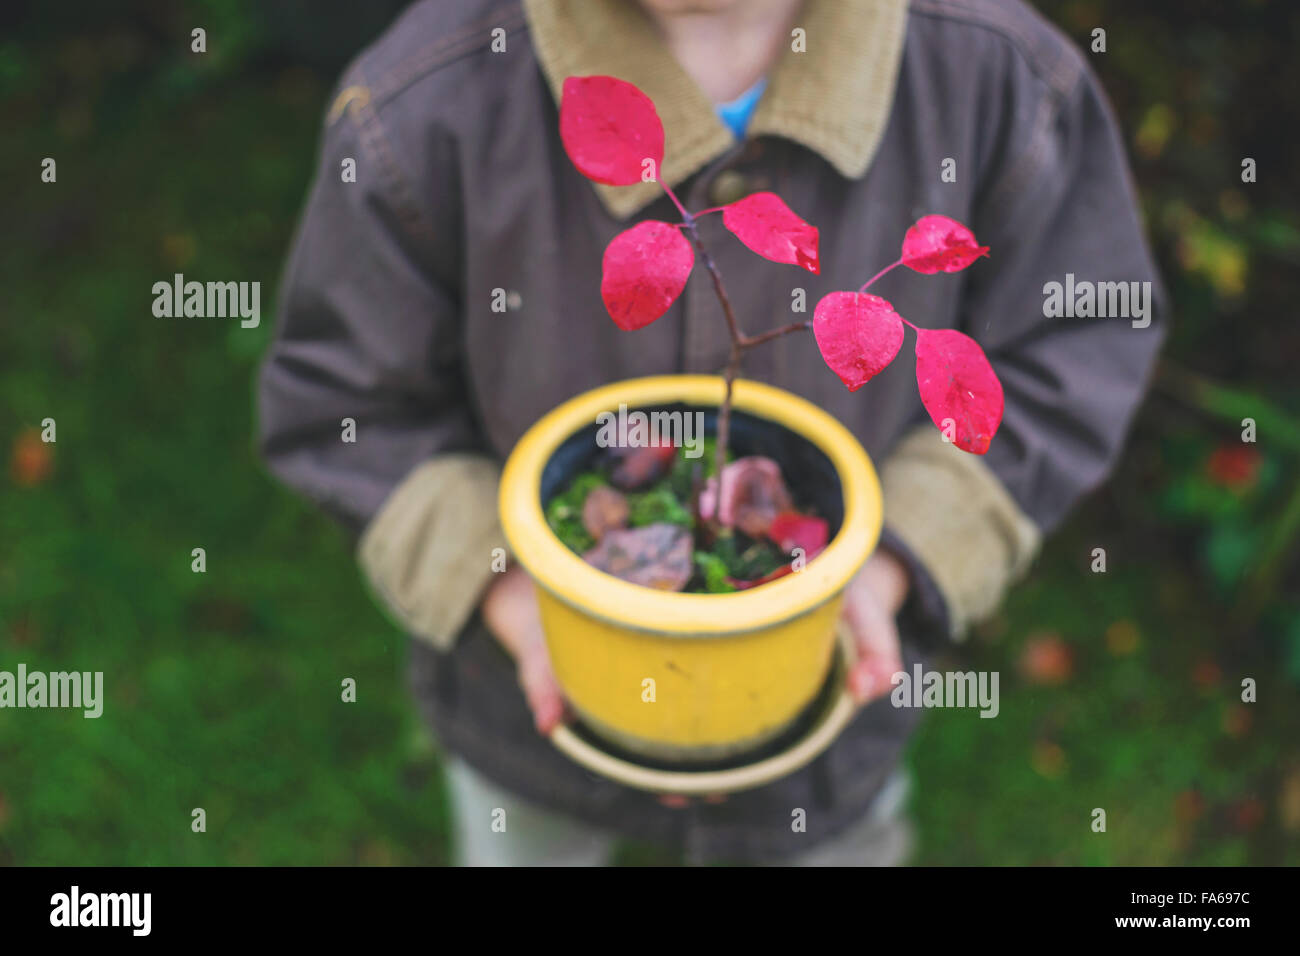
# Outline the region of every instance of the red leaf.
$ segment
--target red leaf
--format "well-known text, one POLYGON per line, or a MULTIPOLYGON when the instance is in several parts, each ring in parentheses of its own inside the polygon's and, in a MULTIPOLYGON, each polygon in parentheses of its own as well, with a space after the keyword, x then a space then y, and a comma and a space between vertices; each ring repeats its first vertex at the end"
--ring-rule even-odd
POLYGON ((652 483, 668 472, 677 455, 676 449, 670 444, 644 446, 616 449, 613 456, 616 462, 610 474, 610 480, 615 486, 624 490, 636 490, 652 483))
POLYGON ((1071 677, 1074 667, 1073 655, 1068 645, 1054 632, 1034 633, 1027 639, 1022 649, 1019 660, 1019 669, 1028 683, 1043 685, 1058 685, 1066 683, 1071 677))
POLYGON ((608 312, 617 326, 628 331, 642 328, 663 315, 683 290, 694 263, 694 252, 688 240, 675 228, 664 222, 649 221, 638 224, 615 237, 606 248, 603 259, 601 295, 608 312))
POLYGON ((1256 483, 1263 460, 1259 452, 1243 444, 1234 444, 1224 443, 1214 451, 1207 462, 1206 471, 1213 481, 1235 491, 1247 490, 1256 483))
POLYGON ((815 308, 813 330, 819 349, 828 366, 839 376, 850 391, 855 391, 886 367, 898 353, 904 336, 901 320, 888 301, 868 293, 832 292, 821 299, 815 308))
MULTIPOLYGON (((751 537, 760 537, 766 534, 778 514, 789 509, 792 503, 778 464, 770 458, 747 455, 724 466, 722 474, 722 489, 719 519, 726 527, 735 527, 751 537)), ((710 477, 700 495, 699 510, 704 520, 712 520, 718 496, 718 480, 710 477)))
POLYGON ((31 487, 45 482, 50 476, 53 470, 53 458, 52 445, 41 440, 40 431, 33 427, 19 432, 12 442, 11 452, 10 471, 14 482, 20 486, 31 487))
POLYGON ((563 85, 560 114, 560 133, 565 149, 574 165, 591 181, 612 185, 629 185, 642 181, 644 159, 652 159, 657 178, 664 153, 664 130, 652 100, 633 84, 608 76, 567 77, 563 85))
POLYGON ((1267 817, 1267 808, 1256 796, 1247 796, 1232 805, 1231 813, 1234 825, 1240 831, 1252 831, 1267 817))
POLYGON ((776 516, 768 530, 768 537, 788 554, 798 548, 802 549, 806 558, 811 556, 825 547, 828 539, 828 524, 824 519, 791 511, 787 511, 776 516))
POLYGON ((800 218, 773 192, 760 192, 723 207, 723 224, 755 253, 772 261, 798 265, 815 274, 819 274, 818 242, 818 229, 800 218))
POLYGON ((1213 658, 1206 656, 1201 656, 1195 663, 1192 673, 1192 681, 1203 689, 1212 689, 1219 681, 1222 675, 1221 670, 1213 658))
POLYGON ((969 336, 952 329, 933 330, 918 329, 916 348, 918 386, 922 402, 936 426, 945 431, 945 420, 952 420, 951 438, 957 447, 973 454, 985 454, 1001 422, 1004 406, 1003 388, 981 347, 969 336))
MULTIPOLYGON (((803 562, 810 561, 824 550, 828 539, 828 523, 823 519, 790 511, 783 511, 772 520, 766 531, 767 537, 786 552, 791 553, 797 548, 803 549, 803 562)), ((793 562, 786 562, 760 578, 748 581, 727 577, 728 582, 738 590, 745 590, 780 578, 794 571, 793 562)))
POLYGON ((905 234, 902 249, 902 262, 915 271, 925 274, 960 271, 973 263, 978 257, 988 255, 989 247, 978 245, 972 231, 957 221, 938 215, 928 215, 917 221, 905 234))

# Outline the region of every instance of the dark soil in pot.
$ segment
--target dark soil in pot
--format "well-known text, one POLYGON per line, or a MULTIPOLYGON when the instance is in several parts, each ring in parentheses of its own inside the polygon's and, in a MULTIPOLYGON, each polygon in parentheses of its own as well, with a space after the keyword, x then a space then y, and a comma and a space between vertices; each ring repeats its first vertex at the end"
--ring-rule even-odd
POLYGON ((738 410, 732 416, 726 481, 720 498, 714 472, 717 409, 676 404, 631 410, 626 418, 666 412, 680 425, 688 420, 695 428, 678 429, 673 444, 654 445, 654 435, 627 431, 612 443, 610 423, 594 423, 570 436, 556 451, 542 473, 541 499, 549 524, 560 540, 594 566, 635 583, 666 590, 725 593, 763 584, 811 561, 837 532, 844 516, 840 479, 831 461, 815 444, 788 428, 738 410), (714 515, 719 509, 734 527, 722 528, 714 515))

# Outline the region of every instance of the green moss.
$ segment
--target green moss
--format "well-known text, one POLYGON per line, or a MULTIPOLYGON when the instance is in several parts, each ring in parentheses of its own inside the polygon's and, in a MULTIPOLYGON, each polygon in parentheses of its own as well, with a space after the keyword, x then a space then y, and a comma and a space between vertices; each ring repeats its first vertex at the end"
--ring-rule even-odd
POLYGON ((738 532, 723 532, 714 543, 712 551, 725 566, 729 575, 737 580, 748 581, 764 577, 786 562, 788 558, 777 546, 766 540, 755 541, 738 532))
POLYGON ((576 476, 566 489, 548 502, 545 511, 548 524, 559 539, 568 547, 581 555, 595 546, 595 541, 585 528, 582 518, 583 505, 587 496, 593 489, 607 484, 605 478, 596 471, 587 471, 576 476))
POLYGON ((693 528, 693 518, 691 513, 674 492, 672 480, 669 476, 645 491, 626 495, 629 506, 629 526, 635 528, 657 523, 666 523, 689 528, 693 528))
POLYGON ((701 580, 704 591, 711 593, 729 593, 738 590, 728 581, 728 571, 726 563, 720 558, 707 552, 695 551, 693 557, 698 576, 701 580))

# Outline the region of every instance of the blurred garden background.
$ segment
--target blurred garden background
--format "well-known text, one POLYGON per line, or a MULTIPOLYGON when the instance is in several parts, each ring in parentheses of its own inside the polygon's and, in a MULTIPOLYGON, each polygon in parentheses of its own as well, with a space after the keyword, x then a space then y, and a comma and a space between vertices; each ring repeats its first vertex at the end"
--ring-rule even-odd
MULTIPOLYGON (((5 183, 0 298, 0 669, 104 670, 107 716, 0 710, 0 864, 415 864, 447 861, 447 827, 437 748, 416 717, 405 683, 406 638, 383 619, 365 594, 345 535, 266 476, 253 449, 253 374, 270 332, 276 284, 312 171, 321 118, 340 69, 404 4, 291 0, 7 1, 0 10, 0 179, 5 183), (252 331, 231 320, 154 320, 151 284, 175 273, 261 281, 263 324, 252 331), (358 704, 339 706, 340 676, 357 679, 358 704), (190 29, 206 28, 208 53, 190 53, 190 29), (57 184, 39 181, 45 156, 57 159, 57 184), (193 547, 206 548, 207 573, 190 572, 193 547), (190 832, 193 807, 206 808, 207 833, 190 832), (44 418, 57 420, 57 444, 39 440, 44 418)), ((932 711, 910 750, 922 864, 1294 864, 1300 860, 1300 376, 1300 323, 1294 319, 1300 261, 1300 138, 1296 131, 1300 7, 1288 0, 1071 0, 1038 5, 1085 49, 1096 26, 1107 30, 1107 52, 1089 55, 1121 116, 1155 249, 1175 303, 1173 338, 1118 475, 1076 512, 1002 610, 949 663, 1002 672, 1001 718, 982 722, 969 711, 932 711), (1108 833, 1090 832, 1090 808, 1106 808, 1108 833), (1093 548, 1107 549, 1107 573, 1090 573, 1093 548), (1244 677, 1258 682, 1258 702, 1240 701, 1244 677), (1242 418, 1256 420, 1258 442, 1242 443, 1242 418), (1257 160, 1257 182, 1241 182, 1244 157, 1257 160)), ((623 862, 673 862, 650 848, 628 847, 623 862)))

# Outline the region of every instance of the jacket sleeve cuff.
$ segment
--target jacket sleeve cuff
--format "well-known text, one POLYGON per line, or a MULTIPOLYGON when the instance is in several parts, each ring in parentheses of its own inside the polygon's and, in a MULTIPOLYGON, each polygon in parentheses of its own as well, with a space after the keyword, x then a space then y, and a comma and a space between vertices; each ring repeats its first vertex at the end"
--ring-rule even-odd
POLYGON ((960 641, 970 626, 994 612, 1008 587, 1026 571, 1040 544, 1041 534, 1032 520, 1024 514, 988 466, 978 457, 962 451, 944 440, 940 431, 926 424, 907 434, 883 466, 881 476, 884 504, 885 541, 899 544, 918 581, 917 566, 926 573, 918 577, 930 618, 946 619, 948 635, 960 641))
POLYGON ((401 627, 442 651, 450 648, 477 606, 496 568, 503 569, 506 541, 498 518, 497 493, 501 469, 494 461, 480 455, 445 454, 418 466, 397 486, 364 531, 358 546, 358 562, 379 601, 401 627))

